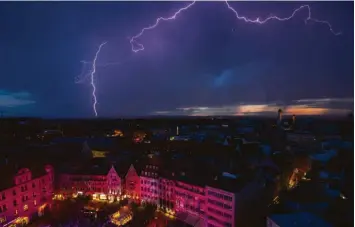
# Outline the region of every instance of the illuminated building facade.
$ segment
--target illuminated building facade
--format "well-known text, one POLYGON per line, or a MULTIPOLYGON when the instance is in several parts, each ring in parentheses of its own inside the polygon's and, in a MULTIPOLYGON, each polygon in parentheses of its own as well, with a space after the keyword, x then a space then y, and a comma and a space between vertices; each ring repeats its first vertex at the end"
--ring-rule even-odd
POLYGON ((175 210, 177 211, 181 211, 191 213, 197 215, 204 215, 205 213, 205 191, 204 187, 198 186, 184 182, 180 181, 176 181, 175 188, 175 195, 176 201, 175 199, 176 206, 175 210))
POLYGON ((158 178, 154 175, 147 176, 146 171, 143 171, 144 176, 141 176, 142 196, 142 200, 149 202, 149 198, 153 198, 152 203, 157 204, 159 208, 169 215, 173 215, 185 222, 193 226, 201 226, 222 227, 226 226, 235 227, 236 199, 236 195, 241 188, 237 178, 233 179, 222 175, 204 183, 202 179, 196 179, 189 177, 189 173, 181 172, 177 174, 172 172, 158 178), (158 187, 155 188, 152 183, 157 182, 158 187), (158 195, 158 204, 155 199, 156 195, 158 195))
POLYGON ((139 200, 141 197, 140 182, 140 178, 136 170, 132 164, 129 168, 125 177, 125 183, 124 194, 129 198, 131 198, 139 200))
POLYGON ((41 168, 36 167, 32 168, 20 168, 20 169, 8 167, 9 166, 4 167, 4 170, 0 170, 2 174, 2 178, 0 188, 0 226, 6 227, 7 226, 13 226, 11 227, 19 226, 26 224, 32 219, 36 217, 44 215, 45 210, 51 207, 53 191, 54 170, 49 164, 41 168), (15 169, 14 173, 10 173, 15 169))
POLYGON ((206 187, 206 213, 208 226, 223 226, 230 227, 234 226, 235 210, 235 194, 227 191, 216 188, 210 187, 206 187))
POLYGON ((61 184, 62 188, 68 187, 72 189, 71 193, 76 193, 80 192, 84 194, 99 195, 107 195, 108 197, 112 194, 119 195, 123 198, 133 199, 139 202, 155 204, 161 210, 168 215, 173 215, 185 222, 194 226, 201 226, 222 227, 226 226, 231 227, 235 227, 236 196, 240 189, 236 188, 238 178, 229 178, 222 174, 217 177, 209 177, 201 179, 193 178, 191 172, 175 172, 164 169, 164 176, 158 165, 148 163, 139 168, 140 176, 132 164, 124 176, 120 179, 113 166, 110 170, 108 174, 96 176, 94 175, 83 175, 61 174, 61 184), (228 187, 224 182, 230 182, 228 187), (91 188, 88 187, 91 181, 91 188), (211 179, 205 181, 203 179, 211 179))
POLYGON ((159 203, 159 177, 158 175, 159 167, 154 165, 146 165, 141 172, 140 178, 141 190, 141 198, 143 202, 146 202, 158 205, 159 203))
MULTIPOLYGON (((159 180, 159 207, 163 209, 174 211, 176 206, 175 205, 176 198, 175 185, 175 181, 167 178, 161 177, 159 180)), ((171 175, 174 176, 174 174, 171 175)))
POLYGON ((112 201, 116 199, 121 196, 122 190, 121 183, 121 179, 112 165, 111 168, 107 171, 100 169, 95 170, 95 168, 86 171, 84 170, 78 173, 70 173, 60 174, 59 179, 61 191, 64 192, 65 196, 69 196, 79 194, 92 195, 93 199, 102 200, 108 200, 112 201))

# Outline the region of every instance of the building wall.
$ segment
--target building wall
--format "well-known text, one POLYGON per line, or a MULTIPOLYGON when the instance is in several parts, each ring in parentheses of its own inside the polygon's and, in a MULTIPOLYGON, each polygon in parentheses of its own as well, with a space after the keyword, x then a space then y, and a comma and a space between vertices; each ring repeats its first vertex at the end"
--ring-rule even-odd
POLYGON ((108 194, 117 196, 121 196, 122 192, 121 181, 121 179, 117 173, 114 168, 111 168, 108 174, 106 180, 107 178, 108 194))
POLYGON ((175 182, 172 180, 171 180, 164 178, 160 178, 159 181, 159 190, 160 188, 159 195, 159 206, 164 209, 174 210, 175 208, 175 201, 176 197, 175 188, 175 182))
MULTIPOLYGON (((107 176, 101 176, 93 177, 89 176, 81 177, 77 184, 75 180, 78 176, 74 175, 62 175, 62 183, 63 187, 73 186, 75 190, 88 190, 83 182, 90 180, 94 182, 97 180, 96 184, 92 182, 93 188, 100 188, 101 182, 105 183, 106 187, 102 191, 122 193, 123 196, 158 205, 161 209, 169 211, 187 213, 202 219, 207 223, 207 226, 216 227, 235 227, 236 199, 236 194, 208 186, 199 186, 181 181, 160 177, 156 172, 145 169, 141 172, 141 176, 138 175, 132 164, 123 180, 120 179, 115 171, 111 170, 107 176), (98 179, 106 179, 103 181, 98 179)), ((156 170, 150 166, 148 169, 156 170)), ((90 190, 96 192, 98 190, 90 190)))
POLYGON ((16 220, 20 221, 21 218, 25 222, 26 222, 37 216, 42 216, 46 207, 51 208, 53 189, 53 178, 54 172, 51 166, 47 165, 45 168, 46 172, 43 176, 33 178, 30 170, 25 168, 19 170, 14 179, 14 183, 13 187, 0 191, 0 226, 6 226, 12 223, 16 220))
POLYGON ((101 193, 108 193, 108 189, 107 180, 105 175, 83 175, 65 174, 61 174, 60 177, 60 185, 63 190, 68 194, 76 193, 78 192, 82 192, 86 194, 101 193))
POLYGON ((111 197, 107 199, 115 199, 111 196, 119 196, 122 194, 122 190, 121 179, 115 170, 111 167, 107 175, 85 175, 65 174, 61 174, 59 177, 61 192, 67 196, 69 196, 75 193, 81 192, 84 194, 89 195, 104 194, 109 197, 111 197))
POLYGON ((179 181, 176 181, 175 186, 175 210, 178 212, 185 212, 202 217, 204 217, 205 213, 205 188, 203 187, 197 186, 179 181))
POLYGON ((209 226, 234 227, 235 225, 235 203, 236 203, 234 194, 220 189, 210 187, 206 186, 206 212, 207 222, 209 226))
POLYGON ((123 193, 129 197, 137 199, 137 198, 140 199, 141 197, 141 191, 140 178, 137 173, 133 165, 131 165, 126 175, 125 180, 125 193, 123 193))
POLYGON ((154 204, 159 205, 159 196, 160 192, 159 187, 159 180, 158 173, 159 167, 151 164, 145 166, 141 172, 140 176, 141 192, 142 201, 154 204))
POLYGON ((152 203, 158 205, 159 203, 159 179, 157 178, 153 178, 141 176, 140 178, 141 192, 141 200, 144 202, 152 203))

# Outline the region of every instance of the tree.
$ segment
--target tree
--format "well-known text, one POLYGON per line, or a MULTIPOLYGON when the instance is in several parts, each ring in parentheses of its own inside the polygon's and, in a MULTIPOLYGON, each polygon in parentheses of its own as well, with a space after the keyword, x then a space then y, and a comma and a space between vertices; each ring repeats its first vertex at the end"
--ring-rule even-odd
POLYGON ((147 223, 154 218, 155 210, 156 212, 156 206, 153 204, 151 204, 147 203, 141 210, 137 203, 132 202, 134 203, 131 203, 131 206, 133 214, 133 219, 131 223, 131 226, 135 226, 139 227, 143 226, 147 226, 147 223))
POLYGON ((156 205, 148 203, 148 205, 147 203, 144 210, 145 212, 145 217, 149 220, 153 218, 156 210, 156 205))
POLYGON ((133 215, 137 214, 139 205, 137 203, 133 202, 131 204, 131 209, 133 213, 133 215))

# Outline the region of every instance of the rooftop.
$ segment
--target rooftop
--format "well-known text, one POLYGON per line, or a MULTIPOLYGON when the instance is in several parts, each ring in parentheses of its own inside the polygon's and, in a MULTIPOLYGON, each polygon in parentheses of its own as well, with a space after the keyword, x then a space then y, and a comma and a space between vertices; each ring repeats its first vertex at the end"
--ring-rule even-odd
POLYGON ((221 189, 225 191, 231 192, 234 193, 239 192, 246 184, 249 180, 247 176, 237 175, 233 175, 235 176, 234 178, 221 174, 214 179, 212 180, 208 183, 206 185, 210 187, 221 189))
POLYGON ((18 171, 23 168, 28 168, 31 172, 32 176, 32 180, 33 179, 37 178, 46 174, 45 168, 43 164, 37 163, 17 163, 11 162, 13 163, 8 163, 4 165, 0 165, 1 180, 0 183, 0 190, 2 190, 10 188, 14 186, 14 178, 18 171))
POLYGON ((279 214, 271 215, 269 218, 279 226, 282 227, 290 227, 288 226, 297 227, 330 227, 331 225, 319 217, 307 212, 298 212, 300 213, 279 214))

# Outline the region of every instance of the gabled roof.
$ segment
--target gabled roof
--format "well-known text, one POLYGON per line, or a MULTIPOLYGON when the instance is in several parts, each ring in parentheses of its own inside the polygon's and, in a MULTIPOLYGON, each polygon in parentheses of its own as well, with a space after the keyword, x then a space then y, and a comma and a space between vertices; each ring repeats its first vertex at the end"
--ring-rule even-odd
POLYGON ((132 176, 138 176, 138 174, 136 170, 133 165, 132 163, 129 168, 125 177, 132 176))

